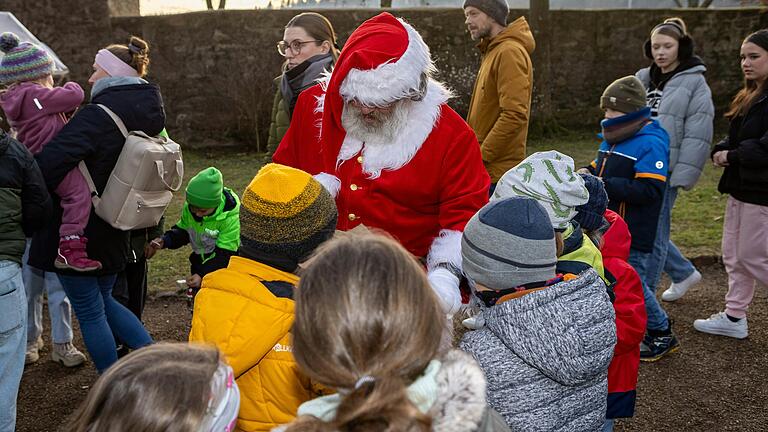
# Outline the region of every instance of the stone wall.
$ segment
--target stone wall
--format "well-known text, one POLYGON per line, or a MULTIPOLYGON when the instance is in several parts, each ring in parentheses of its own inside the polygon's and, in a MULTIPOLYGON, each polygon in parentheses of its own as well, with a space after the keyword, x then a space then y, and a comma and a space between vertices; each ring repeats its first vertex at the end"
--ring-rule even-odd
MULTIPOLYGON (((95 52, 110 42, 127 42, 130 33, 149 40, 151 47, 150 79, 162 85, 171 134, 188 145, 244 145, 262 149, 265 145, 274 91, 273 78, 278 75, 282 58, 277 54, 275 43, 282 38, 283 26, 297 10, 209 11, 163 16, 117 16, 127 12, 114 0, 71 0, 63 11, 61 2, 37 0, 33 9, 27 0, 0 0, 0 9, 11 11, 41 39, 51 46, 72 71, 71 78, 86 86, 95 52)), ((768 14, 761 14, 757 9, 666 11, 659 10, 551 11, 534 30, 540 38, 534 57, 535 77, 533 131, 564 127, 596 128, 600 117, 598 102, 603 89, 614 79, 634 72, 649 63, 642 55, 642 44, 653 25, 673 13, 684 18, 709 69, 708 77, 719 114, 742 83, 737 57, 740 42, 747 33, 768 26, 768 14)), ((419 30, 430 47, 440 73, 438 77, 455 90, 457 97, 450 103, 460 114, 465 114, 479 62, 478 54, 464 27, 461 9, 398 9, 394 13, 405 18, 419 30)), ((342 43, 360 22, 374 15, 378 11, 325 9, 321 11, 334 23, 342 43)), ((511 11, 511 17, 526 14, 527 10, 511 11)))

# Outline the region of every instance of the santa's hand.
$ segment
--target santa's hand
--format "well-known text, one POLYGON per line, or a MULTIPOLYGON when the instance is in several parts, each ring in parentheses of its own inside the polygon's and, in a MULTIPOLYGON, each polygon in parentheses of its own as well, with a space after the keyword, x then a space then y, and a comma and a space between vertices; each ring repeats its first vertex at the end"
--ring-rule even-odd
POLYGON ((443 267, 439 267, 428 272, 427 276, 430 284, 440 301, 443 312, 447 315, 451 316, 458 312, 461 306, 461 297, 459 285, 459 277, 449 270, 443 267))

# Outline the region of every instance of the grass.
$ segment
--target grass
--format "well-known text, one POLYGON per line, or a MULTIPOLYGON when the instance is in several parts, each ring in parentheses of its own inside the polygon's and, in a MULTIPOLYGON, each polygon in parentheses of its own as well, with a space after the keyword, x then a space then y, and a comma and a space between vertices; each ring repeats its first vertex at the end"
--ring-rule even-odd
MULTIPOLYGON (((726 198, 717 192, 716 187, 721 171, 708 163, 703 175, 696 187, 692 191, 680 193, 673 214, 672 237, 683 253, 690 257, 702 255, 719 255, 722 230, 722 220, 726 198)), ((211 149, 209 150, 189 150, 184 153, 185 171, 183 191, 188 180, 203 168, 214 165, 222 171, 225 184, 240 195, 261 166, 267 161, 263 153, 245 152, 223 149, 211 149)), ((150 262, 149 281, 150 291, 175 289, 174 280, 187 276, 189 269, 188 256, 191 250, 187 247, 176 250, 161 250, 150 262)), ((595 156, 599 143, 596 137, 582 134, 566 138, 550 139, 530 139, 528 153, 554 149, 572 156, 578 166, 584 166, 595 156)), ((166 213, 166 229, 172 226, 179 218, 184 196, 183 192, 178 192, 166 213)))

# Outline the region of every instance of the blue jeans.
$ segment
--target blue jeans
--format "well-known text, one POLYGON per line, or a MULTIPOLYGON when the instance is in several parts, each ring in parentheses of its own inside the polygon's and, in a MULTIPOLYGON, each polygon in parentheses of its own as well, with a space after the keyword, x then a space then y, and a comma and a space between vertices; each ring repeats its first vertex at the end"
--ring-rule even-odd
POLYGON ((59 279, 72 304, 79 322, 84 341, 98 371, 102 373, 117 361, 115 335, 132 349, 136 349, 151 344, 152 340, 148 333, 136 316, 114 299, 111 294, 117 275, 99 276, 101 277, 59 275, 59 279))
POLYGON ((26 334, 27 304, 20 264, 9 260, 1 260, 0 265, 0 432, 11 432, 15 431, 16 411, 16 404, 20 382, 24 367, 26 344, 26 334))
POLYGON ((637 272, 641 280, 643 287, 647 318, 647 330, 665 330, 669 327, 668 317, 665 311, 663 310, 656 297, 655 292, 648 283, 649 279, 649 263, 652 257, 652 253, 648 252, 642 252, 631 248, 628 262, 637 272))
POLYGON ((691 262, 685 258, 670 238, 671 228, 671 214, 678 194, 679 188, 675 187, 670 188, 666 187, 663 204, 659 217, 659 221, 654 246, 653 255, 650 259, 648 265, 648 282, 654 293, 661 280, 662 271, 668 274, 674 283, 681 282, 694 273, 695 268, 691 262))
POLYGON ((614 419, 606 419, 604 423, 602 431, 605 432, 612 432, 614 428, 614 419))
POLYGON ((52 343, 67 343, 72 341, 73 337, 71 318, 71 305, 56 274, 51 272, 46 272, 33 267, 26 264, 32 239, 27 239, 27 245, 23 258, 22 275, 24 283, 28 305, 27 332, 27 345, 34 343, 43 332, 43 292, 47 291, 48 311, 51 323, 52 343))

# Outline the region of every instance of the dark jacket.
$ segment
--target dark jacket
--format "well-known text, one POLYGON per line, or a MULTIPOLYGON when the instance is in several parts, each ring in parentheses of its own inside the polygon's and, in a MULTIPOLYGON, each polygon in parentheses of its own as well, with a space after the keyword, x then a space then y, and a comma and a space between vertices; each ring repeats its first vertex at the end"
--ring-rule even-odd
POLYGON ((737 116, 731 120, 728 136, 715 146, 711 154, 724 150, 728 151, 727 158, 730 165, 724 169, 717 189, 724 194, 729 194, 740 201, 757 205, 768 206, 768 92, 766 92, 751 106, 745 116, 737 116))
POLYGON ((7 135, 4 131, 0 130, 0 261, 10 260, 20 264, 25 248, 25 237, 31 236, 34 231, 42 227, 50 216, 51 208, 51 201, 41 173, 32 155, 21 143, 7 135))
POLYGON ((608 208, 616 212, 626 220, 632 237, 631 248, 644 252, 652 252, 654 244, 667 176, 669 136, 656 120, 646 125, 630 138, 613 145, 603 141, 598 152, 598 156, 588 168, 591 173, 602 178, 609 198, 608 208))
MULTIPOLYGON (((96 187, 98 193, 102 193, 120 154, 125 140, 118 128, 105 111, 93 104, 104 104, 122 119, 128 130, 140 130, 151 136, 159 134, 165 127, 165 114, 159 88, 153 84, 142 83, 109 87, 94 95, 91 103, 82 108, 61 131, 36 157, 49 190, 54 190, 69 171, 77 167, 79 161, 84 160, 96 187)), ((130 256, 129 232, 114 229, 92 211, 84 233, 88 240, 87 251, 90 258, 101 261, 103 269, 88 274, 92 276, 115 274, 123 270, 130 256)), ((53 268, 53 263, 57 253, 62 212, 57 197, 54 196, 54 213, 46 227, 34 237, 30 253, 30 264, 46 271, 67 272, 53 268)))

